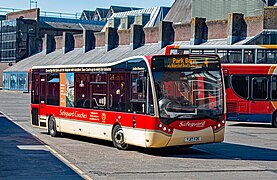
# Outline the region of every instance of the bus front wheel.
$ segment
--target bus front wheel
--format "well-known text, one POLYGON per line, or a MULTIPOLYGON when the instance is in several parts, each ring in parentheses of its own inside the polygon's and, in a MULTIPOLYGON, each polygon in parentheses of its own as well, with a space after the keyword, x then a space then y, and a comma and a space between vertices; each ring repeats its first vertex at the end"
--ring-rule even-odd
POLYGON ((50 116, 49 120, 48 121, 48 132, 52 137, 56 137, 60 134, 57 132, 56 123, 54 116, 50 116))
POLYGON ((272 117, 272 125, 273 127, 277 127, 277 111, 275 111, 272 117))
POLYGON ((125 139, 123 130, 121 126, 117 124, 113 129, 112 134, 112 140, 115 147, 120 150, 126 150, 130 148, 130 146, 129 145, 125 143, 125 139))

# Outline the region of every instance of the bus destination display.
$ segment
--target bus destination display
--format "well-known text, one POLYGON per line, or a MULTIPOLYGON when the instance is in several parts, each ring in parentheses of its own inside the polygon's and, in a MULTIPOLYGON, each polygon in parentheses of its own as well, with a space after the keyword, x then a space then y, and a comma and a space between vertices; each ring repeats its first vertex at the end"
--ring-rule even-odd
POLYGON ((153 68, 154 70, 165 69, 177 69, 175 70, 182 69, 188 69, 209 68, 207 69, 219 68, 219 61, 217 57, 217 56, 210 57, 192 56, 194 57, 184 56, 176 56, 172 57, 157 57, 153 58, 153 68))

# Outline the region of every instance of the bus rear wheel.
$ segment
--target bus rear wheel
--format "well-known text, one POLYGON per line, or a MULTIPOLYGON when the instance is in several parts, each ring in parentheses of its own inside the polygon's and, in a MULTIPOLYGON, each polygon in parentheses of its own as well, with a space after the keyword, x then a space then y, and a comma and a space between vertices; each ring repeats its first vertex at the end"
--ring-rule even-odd
POLYGON ((50 116, 49 120, 48 121, 48 135, 49 133, 52 137, 56 137, 59 136, 59 132, 57 132, 56 123, 54 116, 50 116))
POLYGON ((272 117, 272 125, 273 127, 277 127, 277 111, 275 112, 274 113, 272 117))
POLYGON ((112 134, 112 140, 115 147, 120 150, 126 150, 130 148, 130 145, 129 145, 125 143, 125 139, 123 130, 121 126, 117 124, 113 129, 112 134))

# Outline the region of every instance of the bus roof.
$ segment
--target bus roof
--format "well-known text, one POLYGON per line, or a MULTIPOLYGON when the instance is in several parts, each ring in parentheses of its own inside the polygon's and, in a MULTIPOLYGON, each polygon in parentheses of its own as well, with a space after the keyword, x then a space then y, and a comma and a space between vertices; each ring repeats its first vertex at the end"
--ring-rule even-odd
POLYGON ((223 70, 227 70, 229 74, 277 74, 276 70, 277 72, 277 65, 263 64, 221 64, 221 66, 223 70))
MULTIPOLYGON (((70 68, 93 67, 107 67, 115 65, 132 59, 137 59, 139 58, 147 60, 147 59, 146 56, 133 56, 131 57, 125 58, 121 60, 112 62, 107 62, 99 63, 99 62, 87 64, 76 64, 60 65, 55 65, 39 66, 33 66, 32 69, 45 69, 49 68, 53 69, 66 68, 70 68)), ((153 57, 151 56, 147 56, 149 58, 153 57)))
MULTIPOLYGON (((39 69, 56 69, 67 68, 65 69, 74 68, 102 68, 109 67, 125 62, 130 60, 143 59, 151 65, 151 60, 153 57, 164 56, 173 56, 171 55, 154 55, 150 56, 134 56, 122 59, 122 60, 117 61, 105 62, 101 63, 97 62, 88 64, 76 64, 58 65, 54 65, 38 66, 34 66, 31 68, 32 70, 39 69)), ((202 57, 206 57, 215 58, 219 61, 217 62, 220 63, 218 55, 214 54, 208 54, 210 55, 204 54, 206 55, 200 54, 183 54, 181 55, 172 55, 175 56, 186 56, 191 57, 189 56, 195 57, 197 56, 202 57)))
POLYGON ((264 48, 269 49, 277 49, 277 45, 170 45, 166 47, 172 49, 257 49, 255 48, 262 49, 264 48))

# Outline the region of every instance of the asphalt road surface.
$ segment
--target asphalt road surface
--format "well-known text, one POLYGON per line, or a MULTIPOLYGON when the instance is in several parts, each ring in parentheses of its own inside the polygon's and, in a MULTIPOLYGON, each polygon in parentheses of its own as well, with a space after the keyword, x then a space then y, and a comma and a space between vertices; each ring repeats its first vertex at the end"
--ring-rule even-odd
POLYGON ((45 130, 34 128, 31 125, 29 119, 29 94, 27 93, 0 91, 0 111, 13 121, 8 121, 3 117, 0 118, 0 149, 1 155, 0 174, 0 178, 11 179, 27 179, 31 178, 36 179, 48 178, 71 179, 79 178, 90 179, 158 179, 237 179, 277 179, 277 129, 272 127, 268 124, 260 124, 227 122, 225 141, 222 143, 192 146, 191 148, 177 148, 177 147, 158 149, 152 149, 136 148, 130 151, 121 151, 114 148, 111 142, 71 135, 64 134, 62 137, 54 138, 47 135, 45 130), (19 140, 13 140, 12 136, 19 137, 19 140), (7 141, 11 145, 6 145, 7 141))

